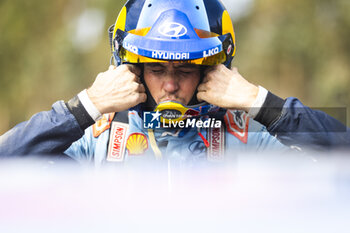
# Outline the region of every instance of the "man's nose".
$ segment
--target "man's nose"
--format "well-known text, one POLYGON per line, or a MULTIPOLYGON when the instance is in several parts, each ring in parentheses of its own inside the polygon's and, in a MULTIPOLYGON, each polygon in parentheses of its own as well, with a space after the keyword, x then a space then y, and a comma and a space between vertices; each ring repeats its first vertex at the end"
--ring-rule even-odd
POLYGON ((178 80, 174 74, 168 74, 164 81, 164 83, 163 87, 165 91, 169 93, 173 93, 177 91, 179 89, 179 85, 178 80))

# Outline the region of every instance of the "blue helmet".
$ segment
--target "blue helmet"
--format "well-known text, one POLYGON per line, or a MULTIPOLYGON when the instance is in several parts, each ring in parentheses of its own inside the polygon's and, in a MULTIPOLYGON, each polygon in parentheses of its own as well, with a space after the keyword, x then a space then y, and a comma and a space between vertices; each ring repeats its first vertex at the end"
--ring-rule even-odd
POLYGON ((115 24, 109 28, 109 36, 114 60, 117 65, 125 62, 130 63, 165 62, 169 61, 208 65, 224 64, 229 68, 236 51, 234 31, 231 19, 227 11, 219 0, 129 0, 124 6, 119 14, 115 24))

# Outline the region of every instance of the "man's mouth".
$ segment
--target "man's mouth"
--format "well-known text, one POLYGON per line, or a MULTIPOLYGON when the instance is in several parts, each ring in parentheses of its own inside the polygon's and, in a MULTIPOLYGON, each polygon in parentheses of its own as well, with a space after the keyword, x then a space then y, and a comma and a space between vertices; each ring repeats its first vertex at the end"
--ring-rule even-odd
POLYGON ((164 99, 160 102, 170 101, 174 101, 179 102, 176 98, 166 98, 164 99))
POLYGON ((161 100, 158 102, 171 101, 182 102, 181 99, 182 98, 178 98, 173 96, 167 96, 159 99, 161 100))
POLYGON ((161 97, 158 102, 158 104, 162 102, 169 101, 177 102, 182 104, 183 105, 187 104, 184 102, 186 102, 185 99, 179 97, 173 96, 163 96, 165 97, 161 97))

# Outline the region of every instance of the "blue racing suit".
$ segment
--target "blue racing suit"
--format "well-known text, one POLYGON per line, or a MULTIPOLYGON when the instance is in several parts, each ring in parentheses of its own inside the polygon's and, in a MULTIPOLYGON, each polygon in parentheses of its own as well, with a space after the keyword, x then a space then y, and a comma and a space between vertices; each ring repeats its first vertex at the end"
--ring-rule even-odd
MULTIPOLYGON (((34 115, 29 121, 21 123, 0 137, 0 153, 1 157, 17 155, 46 154, 54 154, 65 153, 78 161, 93 161, 97 164, 101 164, 105 160, 107 149, 109 128, 96 137, 92 136, 93 127, 87 127, 93 124, 84 122, 77 115, 77 111, 67 105, 62 101, 58 101, 53 105, 52 110, 34 115)), ((226 151, 234 150, 245 151, 249 149, 260 150, 271 148, 283 148, 278 140, 287 145, 314 146, 326 148, 336 148, 350 145, 350 130, 323 112, 316 111, 304 106, 300 101, 294 98, 289 98, 282 104, 282 111, 276 111, 268 117, 266 114, 259 114, 256 118, 267 126, 268 132, 265 127, 252 119, 248 120, 248 134, 244 140, 245 134, 241 135, 225 132, 226 142, 226 151), (333 129, 341 126, 346 129, 342 132, 334 132, 333 129), (277 119, 272 119, 271 115, 278 116, 277 119), (318 127, 322 127, 323 131, 321 132, 318 127)), ((203 140, 195 129, 177 135, 174 130, 164 133, 165 129, 153 132, 159 151, 171 157, 178 155, 178 159, 191 159, 186 152, 197 152, 196 158, 203 157, 205 149, 201 144, 203 140)), ((154 154, 150 144, 149 132, 142 128, 141 118, 136 114, 131 117, 129 113, 130 132, 127 137, 132 134, 137 135, 147 143, 145 151, 154 154)), ((129 150, 125 150, 126 155, 125 160, 130 157, 129 150)), ((234 126, 230 120, 225 126, 234 126)), ((206 138, 206 132, 201 130, 202 135, 206 138)))
MULTIPOLYGON (((303 149, 317 149, 315 150, 333 149, 342 150, 350 147, 350 129, 334 118, 321 111, 312 109, 302 104, 297 98, 291 97, 284 100, 268 91, 266 99, 258 114, 254 119, 266 126, 267 130, 285 145, 292 146, 296 146, 303 149)), ((346 116, 346 112, 344 111, 344 116, 346 116)))
MULTIPOLYGON (((137 160, 157 158, 156 151, 159 151, 161 155, 169 160, 174 161, 190 163, 206 160, 223 160, 224 158, 222 154, 207 155, 211 145, 217 149, 227 157, 233 154, 240 153, 280 150, 289 150, 274 137, 269 134, 264 126, 257 122, 248 118, 247 114, 239 111, 228 111, 225 116, 227 117, 224 124, 227 130, 223 129, 221 133, 216 130, 214 135, 204 128, 160 128, 151 130, 143 127, 143 120, 136 111, 129 111, 128 117, 129 127, 127 134, 123 139, 118 140, 118 144, 122 144, 124 139, 127 148, 121 153, 125 154, 122 160, 128 162, 137 160), (209 148, 205 147, 205 140, 209 141, 209 148), (152 145, 152 137, 157 142, 152 145), (202 139, 198 132, 200 132, 205 139, 202 139), (219 147, 225 147, 220 149, 219 147)), ((112 128, 108 126, 107 120, 102 119, 105 123, 98 126, 100 128, 104 128, 107 130, 96 134, 96 125, 90 127, 85 130, 85 135, 79 140, 73 143, 65 152, 69 156, 80 161, 93 161, 97 166, 105 162, 108 151, 107 144, 112 145, 114 140, 110 138, 112 128)))
MULTIPOLYGON (((87 127, 84 131, 75 116, 63 101, 57 101, 53 106, 51 111, 41 112, 33 116, 29 121, 20 123, 12 129, 0 137, 0 155, 5 156, 39 154, 51 154, 64 153, 77 160, 82 162, 87 161, 92 161, 97 165, 103 163, 106 159, 108 139, 109 139, 110 129, 104 131, 96 137, 93 136, 93 126, 87 127)), ((160 152, 165 156, 179 160, 196 160, 205 157, 206 150, 203 140, 198 133, 197 128, 192 128, 183 132, 176 132, 176 129, 155 129, 153 133, 156 140, 156 144, 160 152), (190 154, 195 154, 191 158, 190 154)), ((241 124, 242 131, 234 133, 225 132, 225 143, 226 147, 225 151, 239 151, 243 152, 251 149, 255 151, 260 151, 266 149, 287 149, 277 139, 269 134, 263 125, 249 118, 243 118, 241 117, 246 115, 237 114, 245 121, 241 124)), ((136 112, 129 112, 129 131, 125 138, 128 139, 131 134, 140 136, 146 142, 144 154, 153 156, 154 152, 150 144, 149 132, 142 127, 142 120, 136 112)), ((132 145, 125 152, 125 160, 129 160, 138 156, 132 156, 132 145)), ((228 119, 227 125, 235 126, 233 116, 237 116, 232 113, 231 113, 231 119, 228 119)), ((200 129, 201 134, 205 138, 207 133, 204 129, 200 129)))

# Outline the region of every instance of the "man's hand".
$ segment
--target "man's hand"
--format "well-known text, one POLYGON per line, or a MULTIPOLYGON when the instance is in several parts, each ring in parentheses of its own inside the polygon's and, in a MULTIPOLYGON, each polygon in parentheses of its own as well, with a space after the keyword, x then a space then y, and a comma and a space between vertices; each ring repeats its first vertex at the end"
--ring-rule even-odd
POLYGON ((147 97, 145 91, 145 87, 141 84, 139 76, 141 75, 141 70, 137 66, 128 64, 126 65, 121 65, 117 67, 111 65, 108 70, 99 74, 91 87, 87 91, 89 97, 101 114, 115 112, 120 112, 128 109, 135 106, 140 103, 146 101, 147 97))
POLYGON ((220 65, 213 66, 207 69, 204 73, 205 76, 202 83, 198 86, 198 90, 197 97, 199 101, 205 101, 209 103, 223 108, 230 109, 236 109, 243 110, 248 112, 250 108, 254 102, 258 94, 259 88, 246 80, 240 75, 235 67, 231 70, 224 66, 225 65, 220 64, 220 65))

